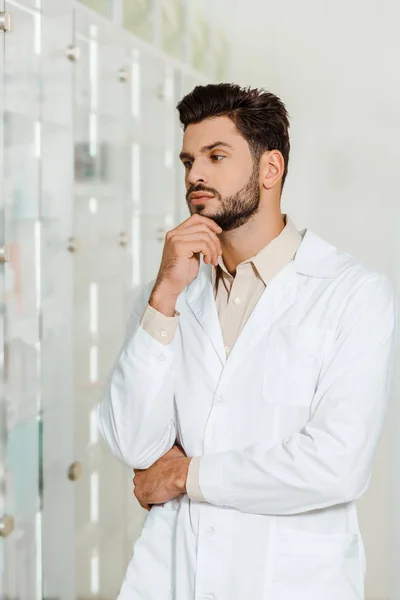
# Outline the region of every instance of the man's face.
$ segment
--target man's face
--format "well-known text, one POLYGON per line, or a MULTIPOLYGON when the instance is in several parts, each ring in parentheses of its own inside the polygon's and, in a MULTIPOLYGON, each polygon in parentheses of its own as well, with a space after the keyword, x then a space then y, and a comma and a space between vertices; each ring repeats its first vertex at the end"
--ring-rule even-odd
POLYGON ((225 231, 232 230, 246 223, 257 211, 260 199, 258 167, 253 161, 247 141, 240 134, 231 120, 225 116, 205 120, 197 124, 190 124, 184 133, 182 150, 180 157, 185 168, 186 199, 191 214, 197 213, 211 218, 225 231))

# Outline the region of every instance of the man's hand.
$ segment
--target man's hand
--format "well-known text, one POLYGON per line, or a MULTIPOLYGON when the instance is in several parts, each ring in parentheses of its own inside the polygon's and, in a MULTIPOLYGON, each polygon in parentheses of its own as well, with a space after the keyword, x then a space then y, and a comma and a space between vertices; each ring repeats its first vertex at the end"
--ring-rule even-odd
POLYGON ((134 494, 143 508, 150 510, 152 504, 161 504, 170 500, 186 492, 186 481, 190 460, 180 446, 174 445, 171 449, 150 467, 144 470, 134 469, 135 474, 133 478, 134 488, 134 494))
POLYGON ((167 316, 173 316, 177 299, 182 290, 193 281, 198 274, 200 263, 200 254, 203 254, 205 264, 218 265, 218 256, 222 256, 222 246, 218 236, 223 230, 211 219, 194 213, 186 220, 170 231, 166 235, 161 263, 155 284, 150 296, 149 303, 152 307, 167 316))

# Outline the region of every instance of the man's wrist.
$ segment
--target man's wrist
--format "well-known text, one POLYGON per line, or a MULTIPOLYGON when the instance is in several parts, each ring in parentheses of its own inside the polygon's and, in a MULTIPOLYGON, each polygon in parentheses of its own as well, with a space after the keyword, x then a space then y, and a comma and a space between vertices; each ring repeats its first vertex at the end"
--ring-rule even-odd
POLYGON ((156 310, 161 313, 168 317, 173 317, 175 314, 175 309, 177 297, 162 291, 160 288, 154 288, 149 299, 149 305, 156 310))
POLYGON ((191 459, 191 457, 184 457, 173 459, 175 464, 174 464, 172 472, 173 476, 173 480, 172 483, 174 490, 182 494, 186 493, 186 486, 187 476, 191 459))

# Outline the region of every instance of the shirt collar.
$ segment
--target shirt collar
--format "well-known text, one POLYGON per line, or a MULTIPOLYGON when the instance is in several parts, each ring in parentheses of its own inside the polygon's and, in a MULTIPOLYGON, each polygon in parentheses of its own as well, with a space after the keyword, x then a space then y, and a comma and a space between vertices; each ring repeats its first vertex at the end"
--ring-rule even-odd
MULTIPOLYGON (((293 222, 288 215, 284 214, 285 226, 278 236, 272 240, 255 255, 239 264, 237 268, 251 262, 266 286, 284 266, 293 259, 303 239, 293 222)), ((228 272, 223 261, 222 256, 218 258, 219 267, 223 270, 227 277, 232 279, 232 275, 228 272)), ((212 282, 215 283, 217 266, 212 269, 212 282)))

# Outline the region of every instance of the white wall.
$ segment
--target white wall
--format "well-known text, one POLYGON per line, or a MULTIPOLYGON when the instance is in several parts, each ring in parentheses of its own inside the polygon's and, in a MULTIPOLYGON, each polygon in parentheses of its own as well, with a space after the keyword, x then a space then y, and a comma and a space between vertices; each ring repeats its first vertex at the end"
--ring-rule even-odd
MULTIPOLYGON (((394 0, 375 1, 341 0, 329 4, 320 0, 289 0, 280 3, 254 0, 236 1, 235 26, 238 43, 233 50, 231 80, 246 85, 262 86, 280 96, 290 112, 292 149, 282 208, 290 214, 299 228, 308 227, 377 270, 387 273, 400 294, 400 199, 398 178, 400 158, 399 144, 400 122, 400 37, 398 31, 400 4, 394 0)), ((400 519, 395 508, 400 506, 400 450, 398 393, 400 389, 400 370, 397 363, 390 411, 369 490, 359 503, 360 520, 367 551, 368 569, 366 597, 370 600, 398 600, 400 596, 400 576, 397 559, 400 549, 400 519)), ((224 19, 222 10, 219 18, 224 19)))

